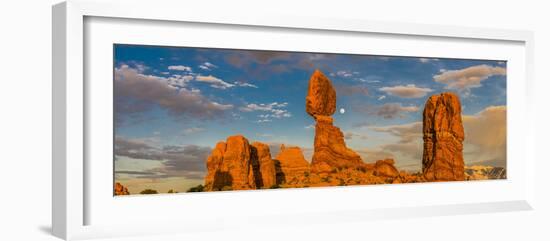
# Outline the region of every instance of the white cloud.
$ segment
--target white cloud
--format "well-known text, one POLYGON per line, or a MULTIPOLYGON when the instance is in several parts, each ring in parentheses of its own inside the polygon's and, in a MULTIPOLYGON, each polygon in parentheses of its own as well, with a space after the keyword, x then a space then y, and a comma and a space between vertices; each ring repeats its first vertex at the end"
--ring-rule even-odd
POLYGON ((399 167, 406 166, 413 169, 420 169, 422 160, 423 144, 422 122, 414 122, 405 124, 385 126, 381 127, 369 127, 373 130, 379 132, 387 133, 398 139, 393 142, 388 142, 377 147, 377 150, 383 151, 383 154, 387 154, 391 153, 396 158, 396 162, 399 167))
POLYGON ((427 95, 427 93, 434 91, 433 89, 427 88, 416 87, 414 84, 410 84, 406 85, 401 85, 390 87, 385 87, 379 88, 379 90, 391 95, 397 96, 403 98, 418 98, 423 97, 427 95))
POLYGON ((209 62, 204 62, 203 64, 199 65, 199 69, 200 67, 201 69, 209 71, 213 69, 213 68, 217 68, 219 67, 209 62))
POLYGON ((259 87, 253 84, 248 83, 239 81, 235 81, 237 82, 234 82, 234 84, 240 87, 248 87, 253 88, 257 88, 259 87))
POLYGON ((192 72, 192 68, 187 66, 181 65, 175 65, 173 66, 168 66, 168 69, 171 70, 181 71, 192 72))
POLYGON ((500 75, 502 76, 506 75, 506 69, 502 67, 497 66, 495 67, 487 65, 479 65, 457 70, 444 70, 439 74, 433 76, 434 81, 439 83, 446 84, 445 89, 452 89, 463 90, 467 91, 472 88, 477 88, 482 86, 481 82, 487 79, 492 76, 500 75))
POLYGON ((252 103, 240 108, 240 110, 245 112, 258 111, 271 111, 275 108, 282 108, 287 106, 289 104, 286 102, 281 103, 275 102, 271 102, 273 103, 265 104, 258 104, 252 103))
POLYGON ((341 70, 334 73, 330 73, 330 76, 336 76, 346 78, 352 77, 354 75, 358 74, 358 72, 354 72, 345 70, 341 70))
POLYGON ((182 88, 187 86, 187 83, 194 79, 194 77, 190 75, 180 75, 176 74, 167 78, 167 83, 172 86, 175 87, 182 88))
POLYGON ((209 83, 211 87, 221 89, 225 89, 233 87, 234 85, 226 82, 221 79, 218 78, 211 75, 205 76, 199 75, 194 79, 199 82, 209 83))
POLYGON ((399 137, 399 142, 406 143, 413 141, 416 139, 422 139, 422 122, 413 122, 405 124, 397 125, 393 125, 378 127, 377 125, 369 128, 373 130, 379 132, 384 132, 389 133, 395 136, 399 137))
POLYGON ((398 117, 403 117, 405 112, 406 113, 411 112, 415 112, 419 111, 419 107, 415 106, 403 106, 399 103, 388 103, 377 107, 377 108, 374 113, 375 115, 380 116, 386 119, 392 119, 398 117))
POLYGON ((439 61, 439 59, 433 58, 419 58, 418 60, 422 63, 428 63, 434 61, 439 61))
POLYGON ((130 67, 127 65, 123 65, 115 69, 115 95, 117 98, 115 105, 118 114, 143 112, 149 110, 151 102, 167 110, 172 114, 177 115, 189 115, 200 118, 211 118, 218 117, 226 110, 233 108, 233 105, 227 104, 222 104, 208 99, 199 92, 185 88, 183 83, 183 87, 179 88, 175 87, 172 79, 169 78, 142 74, 138 69, 130 67), (136 101, 130 101, 128 100, 138 100, 136 101))
POLYGON ((387 96, 383 95, 379 97, 378 98, 379 101, 385 99, 386 97, 387 96))
POLYGON ((367 139, 367 135, 350 131, 346 131, 345 133, 344 131, 344 137, 346 140, 350 140, 356 138, 358 138, 362 140, 366 140, 367 139))
POLYGON ((283 108, 288 105, 287 101, 282 103, 274 102, 267 104, 258 104, 252 103, 247 105, 240 108, 241 111, 246 112, 260 111, 269 112, 265 114, 261 114, 257 116, 261 119, 257 122, 270 122, 273 118, 277 119, 286 118, 292 117, 292 114, 287 110, 283 108))
POLYGON ((272 122, 272 120, 270 119, 260 119, 254 122, 259 123, 272 122))
POLYGON ((183 132, 184 135, 188 135, 201 132, 205 131, 207 129, 200 127, 192 127, 190 128, 184 129, 183 132))
POLYGON ((490 106, 476 114, 471 116, 467 115, 463 116, 463 123, 465 131, 465 148, 464 152, 465 160, 472 162, 485 162, 504 167, 506 164, 506 137, 507 133, 506 124, 506 106, 490 106))

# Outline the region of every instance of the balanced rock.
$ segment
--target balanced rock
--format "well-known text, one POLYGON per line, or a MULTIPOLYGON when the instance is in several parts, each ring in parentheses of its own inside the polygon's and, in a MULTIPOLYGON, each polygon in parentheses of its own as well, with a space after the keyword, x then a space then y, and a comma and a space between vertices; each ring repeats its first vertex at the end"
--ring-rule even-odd
POLYGON ((441 93, 443 94, 433 95, 427 101, 423 113, 423 137, 424 143, 422 165, 422 171, 427 181, 451 181, 464 180, 464 170, 463 149, 464 131, 462 123, 461 110, 461 105, 458 96, 452 93, 441 93))
POLYGON ((260 188, 269 188, 276 185, 276 174, 275 163, 271 156, 269 146, 263 143, 259 142, 254 142, 251 146, 251 156, 254 174, 255 176, 256 187, 260 188))
POLYGON ((117 195, 128 195, 130 194, 127 188, 125 187, 121 184, 117 182, 116 184, 115 182, 114 190, 114 194, 117 195))
POLYGON ((276 164, 277 174, 278 183, 282 183, 290 181, 294 178, 304 176, 305 172, 309 172, 309 164, 304 157, 302 150, 298 147, 286 147, 283 143, 280 148, 280 152, 275 159, 276 164))
POLYGON ((311 165, 312 171, 317 173, 326 172, 330 169, 337 168, 354 168, 361 167, 363 163, 359 155, 352 150, 346 147, 343 134, 339 128, 333 125, 333 118, 330 116, 335 113, 336 105, 336 92, 330 80, 319 70, 315 70, 309 81, 308 93, 306 97, 306 110, 316 121, 315 129, 314 152, 311 165))
POLYGON ((308 92, 306 98, 306 112, 315 118, 319 115, 329 116, 335 113, 336 107, 336 92, 332 85, 331 81, 319 70, 315 70, 309 81, 308 92))

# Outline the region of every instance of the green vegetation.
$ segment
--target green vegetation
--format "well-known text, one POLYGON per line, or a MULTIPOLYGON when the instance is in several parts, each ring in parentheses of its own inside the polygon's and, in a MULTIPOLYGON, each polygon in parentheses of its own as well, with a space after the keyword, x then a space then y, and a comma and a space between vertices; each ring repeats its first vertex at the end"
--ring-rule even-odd
POLYGON ((171 189, 167 192, 170 193, 177 193, 179 192, 172 190, 174 189, 171 189))
POLYGON ((151 189, 146 189, 142 191, 141 190, 140 194, 158 194, 158 191, 151 189))
POLYGON ((191 188, 186 191, 188 192, 203 192, 204 190, 204 186, 201 184, 197 185, 199 186, 191 187, 191 188))

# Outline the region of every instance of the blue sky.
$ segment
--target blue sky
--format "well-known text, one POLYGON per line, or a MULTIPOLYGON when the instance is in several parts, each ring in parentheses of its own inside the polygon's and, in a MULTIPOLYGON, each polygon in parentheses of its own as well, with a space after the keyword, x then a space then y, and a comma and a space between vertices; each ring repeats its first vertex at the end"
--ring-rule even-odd
MULTIPOLYGON (((127 183, 132 188, 156 187, 162 192, 172 184, 179 183, 175 189, 182 191, 189 186, 202 183, 205 157, 216 143, 231 135, 242 134, 252 141, 260 141, 271 144, 274 157, 280 143, 302 147, 307 158, 311 157, 314 135, 313 120, 305 111, 305 99, 309 77, 317 68, 330 78, 337 91, 337 111, 334 115, 335 123, 345 134, 347 145, 362 155, 364 161, 374 161, 378 158, 393 157, 398 167, 414 171, 419 169, 418 148, 421 152, 419 127, 424 103, 430 95, 450 91, 460 94, 467 137, 469 130, 489 129, 482 126, 505 126, 506 86, 506 62, 496 60, 475 60, 308 53, 125 45, 114 45, 114 54, 116 179, 127 183)), ((466 163, 490 163, 494 165, 505 165, 505 140, 482 137, 500 135, 503 129, 497 129, 464 143, 466 163)))

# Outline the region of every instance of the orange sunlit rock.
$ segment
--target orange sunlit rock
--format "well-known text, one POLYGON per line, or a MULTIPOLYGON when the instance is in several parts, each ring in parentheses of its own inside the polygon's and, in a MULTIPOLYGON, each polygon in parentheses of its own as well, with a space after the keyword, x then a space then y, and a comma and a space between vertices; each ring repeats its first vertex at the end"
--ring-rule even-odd
POLYGON ((423 174, 428 181, 449 181, 464 180, 464 168, 463 151, 464 131, 462 123, 461 110, 461 104, 458 96, 452 93, 442 93, 440 94, 431 96, 426 102, 423 114, 423 134, 424 144, 422 164, 423 174))

